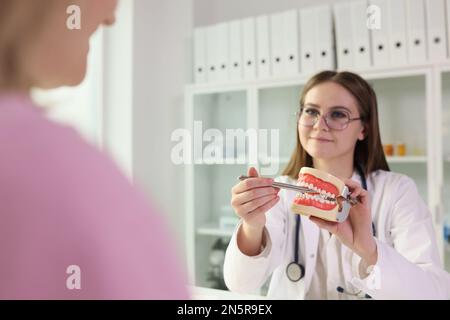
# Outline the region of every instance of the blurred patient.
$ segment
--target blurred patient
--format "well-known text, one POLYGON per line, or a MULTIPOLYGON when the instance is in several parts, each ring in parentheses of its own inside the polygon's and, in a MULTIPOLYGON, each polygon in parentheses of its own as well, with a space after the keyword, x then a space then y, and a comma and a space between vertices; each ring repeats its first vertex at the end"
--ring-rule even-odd
POLYGON ((74 130, 47 120, 42 110, 30 101, 29 92, 31 87, 48 88, 79 84, 85 76, 90 37, 100 25, 110 25, 114 23, 117 0, 0 0, 0 299, 187 299, 184 274, 175 253, 174 243, 167 233, 167 228, 163 220, 106 156, 84 142, 74 130), (74 4, 81 8, 81 29, 69 30, 66 25, 68 6, 74 4))

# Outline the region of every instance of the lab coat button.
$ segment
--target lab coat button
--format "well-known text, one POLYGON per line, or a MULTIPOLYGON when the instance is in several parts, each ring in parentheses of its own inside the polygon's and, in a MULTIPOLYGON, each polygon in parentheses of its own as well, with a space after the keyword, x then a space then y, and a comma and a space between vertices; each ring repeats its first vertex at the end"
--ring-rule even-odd
POLYGON ((310 257, 311 258, 313 259, 315 256, 315 254, 311 254, 310 257))

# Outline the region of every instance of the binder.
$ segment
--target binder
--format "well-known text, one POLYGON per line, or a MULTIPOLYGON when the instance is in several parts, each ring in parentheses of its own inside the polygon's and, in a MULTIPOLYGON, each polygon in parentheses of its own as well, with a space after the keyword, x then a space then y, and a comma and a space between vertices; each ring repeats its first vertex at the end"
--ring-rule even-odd
POLYGON ((257 48, 256 52, 257 60, 257 72, 258 78, 267 79, 271 77, 271 59, 270 52, 269 17, 268 15, 264 15, 256 18, 256 26, 257 48))
POLYGON ((326 70, 330 70, 335 69, 334 61, 333 34, 333 27, 331 7, 328 5, 323 5, 315 8, 313 16, 316 22, 316 35, 315 40, 316 42, 314 58, 315 66, 316 71, 326 70))
POLYGON ((406 49, 407 45, 406 36, 406 8, 404 0, 397 0, 393 1, 388 1, 389 32, 390 48, 390 61, 392 66, 397 66, 407 64, 408 62, 407 58, 408 58, 406 49))
POLYGON ((227 82, 229 79, 229 70, 230 68, 229 63, 230 59, 229 50, 230 46, 229 45, 229 31, 227 23, 220 23, 216 25, 217 31, 217 37, 216 41, 217 49, 217 63, 218 67, 217 78, 218 82, 227 82))
POLYGON ((426 32, 425 15, 425 5, 423 0, 406 0, 406 6, 407 38, 408 44, 407 48, 408 54, 408 58, 409 62, 414 64, 426 62, 427 58, 426 32))
POLYGON ((298 10, 290 10, 282 13, 283 17, 283 36, 284 46, 284 54, 283 58, 285 62, 284 71, 283 75, 289 76, 299 74, 299 39, 298 10))
POLYGON ((361 70, 370 68, 372 64, 371 59, 371 54, 370 35, 369 30, 367 26, 367 10, 368 4, 366 0, 358 0, 350 3, 351 18, 352 26, 353 45, 354 59, 354 69, 361 70))
POLYGON ((316 12, 313 8, 305 8, 299 10, 300 28, 300 65, 301 73, 307 75, 312 75, 316 70, 315 61, 316 53, 315 42, 316 38, 316 34, 315 30, 317 29, 316 20, 317 20, 315 16, 316 12))
POLYGON ((272 75, 275 77, 279 77, 284 75, 284 65, 285 67, 284 53, 283 20, 284 16, 283 13, 277 13, 270 16, 270 33, 272 61, 272 75))
POLYGON ((430 62, 436 62, 441 61, 446 59, 447 55, 447 49, 445 8, 445 0, 425 0, 426 9, 427 33, 427 38, 429 58, 430 62))
POLYGON ((195 28, 193 33, 194 51, 194 79, 195 83, 203 83, 207 82, 206 47, 206 28, 195 28))
POLYGON ((243 71, 242 62, 243 58, 242 51, 242 27, 241 20, 237 20, 229 22, 229 43, 230 47, 229 51, 230 55, 230 59, 229 64, 230 68, 229 73, 229 77, 230 81, 241 81, 243 78, 243 71))
POLYGON ((379 29, 375 28, 371 30, 371 37, 373 64, 376 67, 384 67, 390 65, 390 56, 389 23, 390 16, 388 12, 388 0, 370 0, 370 4, 379 8, 379 13, 372 12, 371 14, 379 14, 378 21, 379 25, 379 29))
POLYGON ((206 50, 207 72, 207 79, 209 83, 213 83, 218 81, 218 63, 217 38, 217 34, 218 34, 216 25, 211 25, 206 28, 206 44, 207 42, 206 50))
POLYGON ((242 26, 243 48, 243 63, 244 61, 243 70, 243 80, 254 80, 256 77, 256 41, 255 22, 255 18, 250 17, 242 20, 242 26))
POLYGON ((351 7, 350 3, 345 2, 333 5, 333 10, 335 22, 336 43, 337 53, 337 57, 338 69, 342 71, 345 70, 349 70, 353 69, 354 65, 354 51, 352 25, 352 20, 351 7))
POLYGON ((448 48, 447 55, 448 53, 447 58, 450 58, 450 0, 446 0, 447 18, 447 37, 448 35, 447 44, 448 48))

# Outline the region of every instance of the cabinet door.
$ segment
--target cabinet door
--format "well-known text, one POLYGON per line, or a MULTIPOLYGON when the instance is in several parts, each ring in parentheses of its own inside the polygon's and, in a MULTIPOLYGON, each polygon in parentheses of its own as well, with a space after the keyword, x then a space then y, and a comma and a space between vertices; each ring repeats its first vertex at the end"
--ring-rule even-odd
POLYGON ((434 158, 430 151, 429 138, 428 117, 432 116, 428 110, 426 92, 427 81, 425 75, 419 75, 385 79, 369 80, 372 84, 377 95, 381 138, 384 146, 389 166, 392 171, 404 174, 412 178, 415 182, 422 199, 429 204, 430 210, 435 211, 431 206, 430 195, 432 186, 429 174, 428 165, 434 158))
POLYGON ((281 173, 283 169, 286 165, 296 145, 297 129, 296 111, 299 111, 299 102, 302 86, 288 86, 290 87, 271 88, 259 89, 259 103, 258 107, 259 121, 259 128, 260 132, 264 133, 259 140, 258 145, 259 160, 262 173, 267 171, 269 175, 275 176, 281 173))
POLYGON ((442 146, 443 168, 443 184, 440 191, 441 195, 442 206, 444 217, 444 257, 446 270, 450 272, 450 69, 442 74, 442 118, 442 146))
POLYGON ((191 275, 195 275, 195 285, 225 290, 222 273, 224 252, 238 220, 233 211, 230 204, 231 189, 237 182, 237 177, 247 172, 247 152, 245 135, 247 131, 247 95, 245 90, 242 91, 196 95, 193 97, 192 114, 192 128, 193 164, 190 168, 188 187, 185 195, 188 208, 187 218, 193 228, 189 232, 188 254, 190 259, 191 275))

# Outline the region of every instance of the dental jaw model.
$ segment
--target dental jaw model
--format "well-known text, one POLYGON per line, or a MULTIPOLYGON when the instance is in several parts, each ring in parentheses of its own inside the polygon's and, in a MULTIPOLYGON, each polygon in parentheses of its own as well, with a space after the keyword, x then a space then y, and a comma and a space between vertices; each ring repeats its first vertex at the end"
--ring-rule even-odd
POLYGON ((300 170, 298 181, 298 186, 307 187, 315 191, 315 193, 298 193, 290 209, 295 213, 310 216, 314 216, 326 220, 336 222, 344 222, 348 216, 351 205, 349 198, 350 191, 346 185, 341 180, 330 174, 316 169, 304 167, 300 170))

